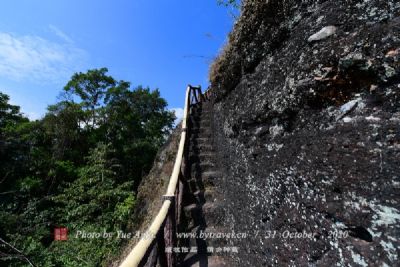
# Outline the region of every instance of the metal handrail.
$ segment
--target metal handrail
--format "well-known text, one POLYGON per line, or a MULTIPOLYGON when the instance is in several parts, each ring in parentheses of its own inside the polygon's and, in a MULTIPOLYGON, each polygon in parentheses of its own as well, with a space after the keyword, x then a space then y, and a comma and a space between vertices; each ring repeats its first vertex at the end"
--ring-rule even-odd
MULTIPOLYGON (((175 201, 176 196, 181 192, 177 192, 177 185, 179 181, 179 178, 182 173, 182 164, 185 150, 186 138, 188 133, 187 129, 190 110, 190 106, 204 100, 204 96, 201 92, 201 86, 195 87, 188 85, 186 91, 185 100, 184 115, 182 120, 181 137, 175 162, 166 193, 163 197, 163 202, 162 206, 145 234, 136 245, 122 263, 119 267, 136 267, 145 265, 153 250, 157 255, 156 237, 164 230, 164 235, 169 237, 170 240, 166 240, 165 237, 161 237, 165 245, 167 243, 174 245, 174 237, 176 228, 175 213, 178 213, 178 219, 180 216, 180 203, 175 201), (177 203, 178 207, 175 207, 177 203), (164 224, 164 229, 162 227, 164 224)), ((172 255, 164 255, 163 264, 161 265, 170 267, 175 266, 175 260, 172 255)))

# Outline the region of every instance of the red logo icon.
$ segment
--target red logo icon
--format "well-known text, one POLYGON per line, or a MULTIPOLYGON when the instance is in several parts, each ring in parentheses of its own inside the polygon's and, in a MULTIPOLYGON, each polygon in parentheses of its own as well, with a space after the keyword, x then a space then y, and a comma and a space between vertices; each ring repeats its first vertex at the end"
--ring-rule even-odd
POLYGON ((63 241, 68 240, 68 229, 65 227, 58 227, 60 228, 55 228, 54 231, 54 240, 59 241, 63 241))

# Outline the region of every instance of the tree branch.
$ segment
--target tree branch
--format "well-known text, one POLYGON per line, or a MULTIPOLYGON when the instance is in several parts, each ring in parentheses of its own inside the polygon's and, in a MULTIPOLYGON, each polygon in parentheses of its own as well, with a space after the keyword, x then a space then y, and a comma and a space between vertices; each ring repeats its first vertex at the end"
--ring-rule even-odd
POLYGON ((13 246, 12 245, 1 238, 0 237, 0 242, 1 242, 9 247, 13 250, 15 251, 24 259, 33 267, 36 267, 36 265, 34 265, 24 253, 13 246))

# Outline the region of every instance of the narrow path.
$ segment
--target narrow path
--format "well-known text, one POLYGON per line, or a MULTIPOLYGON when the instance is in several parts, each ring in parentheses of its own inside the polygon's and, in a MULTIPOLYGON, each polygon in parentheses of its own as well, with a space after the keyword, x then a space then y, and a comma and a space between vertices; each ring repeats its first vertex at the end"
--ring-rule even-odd
POLYGON ((219 245, 215 240, 198 238, 201 232, 216 232, 218 222, 215 210, 218 208, 215 198, 214 184, 219 174, 215 164, 215 152, 212 144, 210 102, 203 102, 192 108, 194 109, 191 117, 190 148, 189 158, 190 178, 188 181, 187 191, 184 196, 184 215, 187 220, 185 232, 189 232, 195 234, 197 238, 191 237, 183 240, 183 244, 188 248, 197 247, 197 253, 190 252, 183 256, 181 262, 181 267, 214 267, 227 266, 221 256, 211 253, 206 249, 219 245))

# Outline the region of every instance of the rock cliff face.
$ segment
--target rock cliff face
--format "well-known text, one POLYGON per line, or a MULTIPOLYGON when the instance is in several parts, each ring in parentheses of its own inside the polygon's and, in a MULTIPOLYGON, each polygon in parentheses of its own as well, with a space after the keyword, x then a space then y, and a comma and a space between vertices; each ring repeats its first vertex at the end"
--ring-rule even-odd
POLYGON ((213 124, 214 139, 220 168, 224 170, 224 178, 215 184, 224 195, 225 225, 236 232, 248 232, 249 238, 229 241, 239 247, 239 254, 232 254, 234 266, 396 266, 400 261, 400 19, 400 2, 391 0, 380 1, 376 0, 353 1, 337 0, 316 1, 304 0, 248 0, 243 3, 242 14, 230 35, 228 44, 213 66, 210 75, 212 87, 215 93, 213 124))

